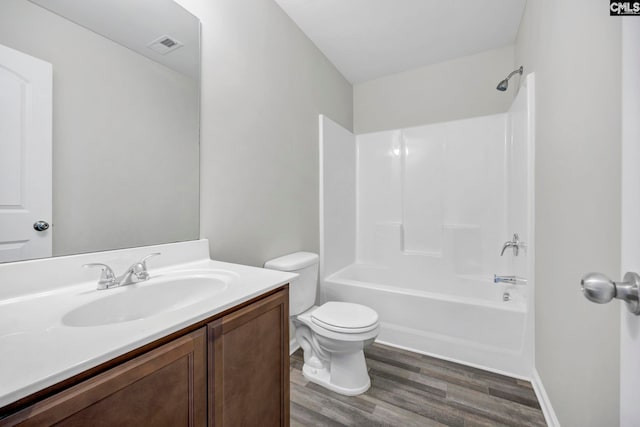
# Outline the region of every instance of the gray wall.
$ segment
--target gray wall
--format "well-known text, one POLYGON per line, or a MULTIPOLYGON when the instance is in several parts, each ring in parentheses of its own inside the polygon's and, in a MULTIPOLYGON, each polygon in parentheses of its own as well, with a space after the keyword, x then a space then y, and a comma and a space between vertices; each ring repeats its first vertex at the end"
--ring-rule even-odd
POLYGON ((536 149, 536 301, 536 367, 562 426, 618 426, 619 372, 619 302, 600 306, 589 302, 579 292, 579 278, 588 271, 600 271, 615 279, 620 276, 621 90, 620 82, 621 34, 620 18, 609 17, 607 7, 600 1, 556 0, 528 0, 516 46, 516 63, 523 64, 526 72, 536 71, 537 104, 536 149))
POLYGON ((179 0, 183 5, 202 20, 203 54, 201 162, 201 236, 210 240, 212 256, 216 259, 260 266, 268 259, 290 252, 302 250, 317 252, 319 248, 319 177, 318 114, 322 113, 348 128, 352 128, 352 87, 273 0, 179 0))
POLYGON ((155 244, 198 238, 198 86, 196 82, 109 40, 24 0, 1 0, 0 5, 0 43, 53 64, 53 254, 58 255, 155 244))
MULTIPOLYGON (((354 128, 356 133, 362 133, 393 129, 505 112, 509 109, 512 99, 512 93, 495 91, 496 84, 514 69, 513 45, 488 51, 384 77, 354 85, 354 128)), ((517 78, 511 82, 517 84, 517 78)))

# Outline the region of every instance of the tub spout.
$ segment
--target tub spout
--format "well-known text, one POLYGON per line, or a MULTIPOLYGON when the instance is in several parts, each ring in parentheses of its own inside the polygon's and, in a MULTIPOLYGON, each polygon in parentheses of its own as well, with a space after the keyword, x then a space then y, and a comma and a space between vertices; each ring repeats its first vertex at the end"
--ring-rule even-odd
POLYGON ((494 283, 505 283, 515 285, 522 285, 526 284, 527 280, 523 278, 516 276, 509 275, 505 276, 502 276, 494 274, 494 283))

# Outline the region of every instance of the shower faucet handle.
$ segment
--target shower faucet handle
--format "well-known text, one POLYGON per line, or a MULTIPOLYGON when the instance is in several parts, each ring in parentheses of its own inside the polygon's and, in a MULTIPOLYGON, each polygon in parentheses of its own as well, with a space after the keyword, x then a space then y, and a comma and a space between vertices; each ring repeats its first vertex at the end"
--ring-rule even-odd
POLYGON ((512 248, 514 256, 518 256, 520 247, 524 245, 524 243, 520 241, 518 233, 514 233, 513 236, 512 240, 510 241, 505 242, 502 248, 501 253, 500 255, 503 256, 506 249, 510 247, 512 248))

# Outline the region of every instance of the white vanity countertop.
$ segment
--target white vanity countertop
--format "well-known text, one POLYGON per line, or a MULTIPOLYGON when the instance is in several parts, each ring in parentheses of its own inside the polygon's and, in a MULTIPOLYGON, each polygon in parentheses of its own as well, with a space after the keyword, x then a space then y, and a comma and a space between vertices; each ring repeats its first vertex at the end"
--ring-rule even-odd
POLYGON ((208 241, 198 241, 73 256, 0 265, 0 408, 40 390, 221 312, 291 281, 295 274, 215 261, 208 259, 208 241), (233 277, 226 289, 212 297, 187 306, 141 319, 97 326, 66 326, 62 320, 65 314, 82 305, 117 292, 128 292, 128 286, 108 290, 96 291, 99 270, 80 272, 82 264, 90 262, 104 262, 112 266, 118 275, 126 268, 121 265, 131 264, 150 252, 162 252, 164 260, 160 263, 148 262, 151 278, 178 271, 221 271, 233 277), (22 278, 31 273, 38 275, 52 275, 48 287, 22 278), (65 269, 73 265, 72 274, 53 274, 59 268, 65 269), (22 287, 22 292, 11 287, 22 287), (94 277, 87 281, 87 275, 94 277), (152 267, 161 263, 159 268, 152 267))

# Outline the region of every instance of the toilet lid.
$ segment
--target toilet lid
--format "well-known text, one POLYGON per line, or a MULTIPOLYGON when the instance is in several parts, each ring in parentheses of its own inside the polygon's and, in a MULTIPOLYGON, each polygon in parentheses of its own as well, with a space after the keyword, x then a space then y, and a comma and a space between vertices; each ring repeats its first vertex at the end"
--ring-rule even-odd
POLYGON ((376 327, 378 322, 378 314, 372 309, 366 306, 358 304, 342 302, 327 302, 312 312, 311 319, 315 324, 322 327, 333 331, 349 333, 358 333, 367 331, 376 327))

